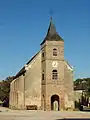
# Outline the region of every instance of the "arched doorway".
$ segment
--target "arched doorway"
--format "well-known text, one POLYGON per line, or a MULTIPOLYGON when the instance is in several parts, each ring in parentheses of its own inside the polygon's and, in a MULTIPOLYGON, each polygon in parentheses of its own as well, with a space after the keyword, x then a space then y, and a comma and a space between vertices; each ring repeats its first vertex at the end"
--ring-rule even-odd
POLYGON ((51 98, 51 110, 59 111, 59 96, 57 95, 53 95, 51 98))

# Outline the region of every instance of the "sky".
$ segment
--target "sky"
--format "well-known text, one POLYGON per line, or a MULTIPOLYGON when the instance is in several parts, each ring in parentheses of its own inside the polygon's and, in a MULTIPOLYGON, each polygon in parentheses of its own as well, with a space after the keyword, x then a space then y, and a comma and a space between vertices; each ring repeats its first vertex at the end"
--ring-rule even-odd
POLYGON ((31 58, 32 56, 40 50, 40 44, 43 40, 45 37, 50 21, 50 15, 51 17, 50 11, 52 10, 53 23, 55 24, 57 32, 58 32, 60 36, 64 39, 65 49, 65 59, 68 60, 69 64, 74 67, 74 79, 90 77, 90 0, 0 0, 0 79, 5 79, 6 77, 15 75, 31 58))

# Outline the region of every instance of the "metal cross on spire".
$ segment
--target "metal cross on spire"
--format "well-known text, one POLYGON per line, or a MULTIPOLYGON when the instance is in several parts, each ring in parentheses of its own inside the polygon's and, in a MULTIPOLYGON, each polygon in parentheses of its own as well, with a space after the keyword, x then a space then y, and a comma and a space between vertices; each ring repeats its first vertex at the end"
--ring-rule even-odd
POLYGON ((50 8, 50 20, 52 20, 53 12, 52 8, 51 10, 50 8))

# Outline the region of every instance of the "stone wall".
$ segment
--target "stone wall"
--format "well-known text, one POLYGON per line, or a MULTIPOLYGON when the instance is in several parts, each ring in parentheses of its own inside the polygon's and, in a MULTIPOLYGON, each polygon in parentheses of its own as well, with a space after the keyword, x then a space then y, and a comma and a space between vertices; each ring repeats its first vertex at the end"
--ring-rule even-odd
POLYGON ((47 110, 51 110, 51 98, 54 94, 55 95, 59 96, 59 108, 60 110, 64 108, 64 103, 63 98, 64 100, 63 96, 64 98, 63 93, 64 95, 63 90, 64 92, 63 88, 65 87, 63 87, 64 83, 63 85, 64 81, 64 42, 62 41, 47 41, 44 43, 45 44, 41 46, 42 54, 44 51, 44 57, 42 57, 42 75, 44 72, 44 80, 42 80, 42 105, 44 108, 42 109, 47 110), (57 80, 53 80, 52 77, 52 71, 56 69, 58 72, 58 78, 57 80), (56 48, 57 50, 57 56, 53 56, 53 49, 56 48), (56 61, 58 65, 56 66, 58 67, 53 67, 52 64, 53 61, 56 61))
POLYGON ((27 67, 27 70, 25 74, 25 106, 34 105, 36 105, 38 108, 39 110, 41 106, 41 52, 39 52, 36 56, 29 64, 27 67))
MULTIPOLYGON (((79 100, 81 100, 82 94, 82 90, 77 90, 75 91, 74 92, 74 99, 75 101, 80 102, 79 100)), ((83 93, 84 95, 84 92, 83 93)))
POLYGON ((10 108, 19 109, 27 109, 27 106, 36 105, 37 107, 37 109, 50 110, 51 110, 51 97, 55 95, 57 95, 59 98, 59 110, 74 109, 74 105, 73 88, 73 72, 71 67, 64 59, 64 42, 62 41, 51 41, 47 42, 46 40, 46 43, 42 47, 40 52, 36 54, 33 58, 29 63, 25 65, 25 68, 26 72, 12 81, 11 83, 10 90, 10 108), (55 68, 58 72, 58 78, 57 80, 53 80, 52 77, 52 72, 55 68), (52 55, 54 47, 55 48, 57 49, 57 56, 54 56, 52 55), (53 61, 57 61, 58 64, 57 67, 53 67, 52 64, 53 61), (44 56, 45 57, 41 58, 42 54, 43 51, 44 52, 44 56), (44 80, 42 80, 42 75, 44 72, 44 80))
POLYGON ((24 76, 22 75, 12 81, 10 87, 10 103, 9 104, 10 108, 15 109, 24 109, 24 76))
POLYGON ((73 83, 73 71, 69 64, 65 61, 64 64, 65 62, 64 67, 64 86, 65 90, 64 93, 65 91, 64 97, 65 105, 65 109, 70 109, 68 108, 73 109, 74 109, 74 96, 73 83))

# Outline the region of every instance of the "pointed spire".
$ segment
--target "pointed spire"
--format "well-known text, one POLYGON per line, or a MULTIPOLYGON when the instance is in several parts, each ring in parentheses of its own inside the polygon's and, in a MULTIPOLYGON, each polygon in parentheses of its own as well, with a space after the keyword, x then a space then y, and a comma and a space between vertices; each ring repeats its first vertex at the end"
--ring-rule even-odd
POLYGON ((53 24, 52 17, 50 19, 50 24, 48 29, 47 34, 44 40, 41 44, 42 45, 46 40, 49 41, 63 41, 63 40, 58 34, 56 31, 55 25, 53 24))
POLYGON ((53 35, 56 34, 56 29, 54 23, 53 25, 52 16, 50 19, 50 23, 47 34, 53 35))

